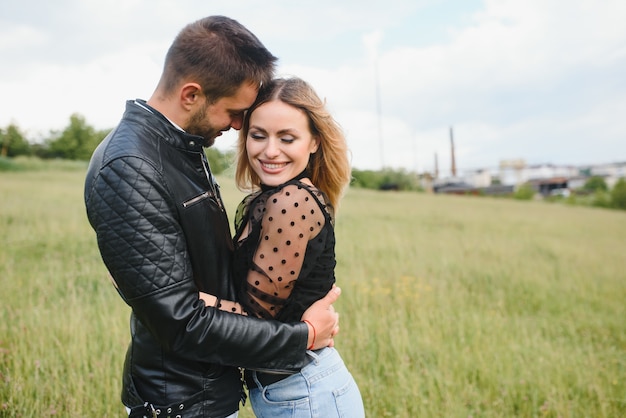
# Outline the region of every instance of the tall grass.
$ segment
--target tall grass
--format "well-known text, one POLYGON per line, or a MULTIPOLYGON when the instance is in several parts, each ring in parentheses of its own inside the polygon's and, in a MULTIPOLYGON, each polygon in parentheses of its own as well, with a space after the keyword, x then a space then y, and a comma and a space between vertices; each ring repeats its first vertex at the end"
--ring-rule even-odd
MULTIPOLYGON (((370 417, 626 417, 626 212, 496 199, 358 190, 349 190, 341 205, 337 223, 338 282, 344 292, 336 307, 341 312, 341 331, 336 344, 359 385, 370 417)), ((115 293, 100 259, 93 234, 84 215, 82 192, 83 171, 50 170, 0 173, 0 417, 124 417, 119 400, 121 368, 128 339, 128 309, 115 293)), ((232 214, 241 196, 229 178, 222 178, 222 193, 232 214)), ((253 416, 246 405, 240 416, 253 416)))
POLYGON ((607 417, 622 416, 626 411, 626 288, 625 257, 626 215, 618 213, 537 203, 453 196, 349 192, 338 222, 339 279, 352 295, 342 299, 342 324, 348 337, 343 351, 349 365, 358 365, 355 372, 373 416, 507 417, 512 416, 607 417))
POLYGON ((119 376, 128 333, 126 329, 128 311, 112 289, 94 243, 94 237, 84 214, 81 183, 85 171, 65 171, 53 170, 16 173, 0 173, 0 237, 3 249, 0 253, 0 416, 15 417, 55 416, 70 417, 119 416, 119 376))

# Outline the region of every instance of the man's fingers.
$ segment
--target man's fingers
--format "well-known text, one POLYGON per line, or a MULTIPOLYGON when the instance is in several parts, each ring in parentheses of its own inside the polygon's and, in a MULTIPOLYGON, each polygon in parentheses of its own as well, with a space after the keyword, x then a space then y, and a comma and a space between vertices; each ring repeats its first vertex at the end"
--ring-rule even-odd
POLYGON ((323 299, 325 303, 329 305, 329 307, 338 300, 339 297, 341 293, 341 288, 337 287, 338 286, 333 286, 333 287, 327 294, 323 299))
POLYGON ((341 293, 341 288, 334 286, 322 299, 320 299, 305 311, 301 319, 309 322, 309 326, 315 330, 314 332, 309 328, 309 344, 312 344, 314 349, 330 346, 334 346, 334 337, 339 331, 339 315, 331 305, 337 301, 341 293))

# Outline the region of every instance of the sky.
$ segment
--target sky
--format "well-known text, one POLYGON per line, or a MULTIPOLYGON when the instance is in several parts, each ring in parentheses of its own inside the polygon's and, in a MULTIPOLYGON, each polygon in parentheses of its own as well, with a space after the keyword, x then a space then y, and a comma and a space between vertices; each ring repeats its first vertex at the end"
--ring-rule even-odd
MULTIPOLYGON (((354 168, 378 170, 382 167, 432 173, 436 162, 440 173, 449 172, 451 164, 451 134, 454 141, 456 166, 459 172, 498 167, 501 161, 522 159, 528 164, 584 165, 626 161, 626 0, 358 0, 274 1, 154 0, 55 0, 1 0, 0 9, 0 129, 14 123, 33 141, 65 128, 76 112, 97 129, 112 129, 120 120, 126 99, 149 98, 160 77, 164 56, 173 38, 188 23, 208 15, 224 15, 236 19, 250 29, 279 60, 278 76, 299 76, 313 85, 345 132, 354 168)), ((218 138, 216 145, 223 152, 234 148, 236 134, 230 133, 218 138)))

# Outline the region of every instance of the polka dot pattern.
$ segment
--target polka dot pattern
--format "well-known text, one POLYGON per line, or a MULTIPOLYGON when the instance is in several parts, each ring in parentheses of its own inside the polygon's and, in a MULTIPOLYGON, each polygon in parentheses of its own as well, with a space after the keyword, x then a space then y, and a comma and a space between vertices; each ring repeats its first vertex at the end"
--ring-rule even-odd
MULTIPOLYGON (((314 301, 325 295, 334 282, 334 234, 332 222, 332 211, 325 203, 324 195, 314 187, 302 181, 293 180, 274 189, 260 193, 252 199, 243 200, 250 204, 249 216, 236 224, 238 238, 236 256, 236 263, 250 265, 241 297, 247 311, 259 317, 285 319, 284 315, 296 316, 298 311, 303 311, 314 301), (243 231, 249 233, 243 239, 243 231), (240 257, 246 253, 247 260, 240 257), (254 241, 258 245, 254 249, 254 241)), ((236 217, 240 217, 240 209, 236 217)))

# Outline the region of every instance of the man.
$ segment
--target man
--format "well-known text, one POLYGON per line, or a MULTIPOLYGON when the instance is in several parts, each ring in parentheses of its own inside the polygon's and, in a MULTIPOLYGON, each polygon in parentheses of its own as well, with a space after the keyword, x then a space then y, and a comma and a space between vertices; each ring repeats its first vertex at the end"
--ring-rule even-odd
POLYGON ((235 295, 230 279, 233 249, 228 221, 220 195, 203 150, 224 130, 241 128, 243 114, 256 98, 259 86, 273 77, 276 58, 243 26, 228 17, 212 16, 187 25, 178 35, 167 53, 163 73, 155 91, 149 101, 129 100, 122 120, 95 151, 86 176, 85 201, 89 221, 96 232, 100 252, 121 297, 131 308, 131 340, 124 366, 122 400, 132 416, 171 415, 206 417, 236 416, 240 399, 244 396, 239 368, 293 372, 306 365, 305 350, 330 345, 337 328, 338 317, 331 307, 339 292, 331 292, 303 315, 310 323, 285 324, 242 316, 207 307, 199 298, 199 290, 232 301, 235 295))

